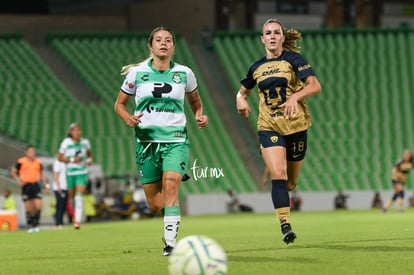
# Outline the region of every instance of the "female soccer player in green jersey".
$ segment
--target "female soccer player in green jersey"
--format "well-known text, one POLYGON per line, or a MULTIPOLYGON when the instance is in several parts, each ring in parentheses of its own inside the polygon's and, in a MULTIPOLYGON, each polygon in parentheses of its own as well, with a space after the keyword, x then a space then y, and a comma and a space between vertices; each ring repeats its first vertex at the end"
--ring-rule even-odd
POLYGON ((88 181, 88 176, 87 165, 92 165, 92 155, 90 143, 87 139, 81 137, 81 127, 76 123, 72 123, 69 128, 68 136, 61 143, 58 156, 59 161, 66 163, 67 188, 68 188, 69 197, 74 205, 75 210, 74 229, 80 229, 80 227, 83 209, 83 200, 82 196, 85 191, 88 181))
POLYGON ((277 217, 281 225, 283 236, 283 241, 288 244, 296 239, 296 235, 292 230, 290 223, 290 207, 288 190, 293 190, 297 182, 307 147, 307 130, 311 125, 310 116, 305 99, 321 92, 321 87, 311 67, 301 55, 295 41, 300 39, 300 33, 294 30, 285 30, 282 24, 277 19, 270 19, 263 25, 261 41, 264 45, 266 55, 251 65, 245 78, 241 82, 241 86, 236 101, 238 113, 247 119, 250 111, 246 98, 257 84, 260 98, 258 124, 258 133, 263 159, 270 171, 272 182, 272 200, 277 217))
POLYGON ((143 185, 148 204, 153 211, 160 212, 164 215, 164 256, 169 256, 175 245, 181 217, 178 196, 178 190, 189 161, 189 145, 186 128, 186 116, 184 112, 184 102, 185 96, 190 104, 199 128, 204 128, 208 122, 208 117, 203 114, 202 102, 199 95, 195 76, 191 69, 172 61, 175 48, 175 39, 172 31, 163 27, 158 27, 151 32, 148 42, 148 47, 150 51, 150 57, 138 64, 133 64, 123 67, 122 72, 126 77, 122 85, 115 103, 115 111, 128 126, 135 129, 136 151, 136 163, 139 171, 140 181, 143 185), (126 107, 129 100, 133 95, 135 99, 135 109, 134 114, 130 114, 126 107))

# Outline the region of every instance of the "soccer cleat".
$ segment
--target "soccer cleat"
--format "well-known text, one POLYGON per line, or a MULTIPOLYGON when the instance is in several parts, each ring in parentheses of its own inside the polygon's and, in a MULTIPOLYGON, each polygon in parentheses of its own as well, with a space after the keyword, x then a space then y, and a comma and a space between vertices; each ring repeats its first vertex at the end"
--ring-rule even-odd
POLYGON ((383 213, 386 213, 387 212, 387 208, 383 207, 382 210, 383 213))
POLYGON ((80 228, 80 223, 78 222, 76 222, 73 224, 74 228, 74 229, 79 230, 80 228))
POLYGON ((162 238, 162 240, 165 246, 164 247, 163 252, 163 256, 170 256, 172 252, 173 248, 172 246, 167 245, 167 244, 164 238, 162 238))
POLYGON ((30 228, 26 230, 28 231, 26 232, 31 233, 35 232, 34 229, 35 228, 30 228))
POLYGON ((282 225, 281 224, 281 229, 283 236, 283 240, 286 244, 293 243, 297 236, 296 235, 292 230, 291 225, 287 223, 282 225))

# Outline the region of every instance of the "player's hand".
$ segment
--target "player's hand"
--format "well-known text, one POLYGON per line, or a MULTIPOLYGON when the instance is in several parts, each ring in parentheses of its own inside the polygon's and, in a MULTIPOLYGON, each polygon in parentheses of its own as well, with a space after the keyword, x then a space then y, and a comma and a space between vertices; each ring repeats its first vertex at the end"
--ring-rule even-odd
POLYGON ((78 163, 82 161, 82 158, 80 157, 76 157, 73 159, 73 163, 78 163))
POLYGON ((239 115, 240 115, 244 116, 247 121, 249 114, 251 111, 249 105, 244 97, 238 97, 236 100, 237 112, 238 110, 239 115))
POLYGON ((208 124, 208 116, 205 115, 201 115, 196 117, 197 124, 199 128, 203 128, 207 126, 208 124))
POLYGON ((292 95, 287 101, 279 106, 280 107, 284 108, 284 117, 290 119, 292 119, 294 115, 298 112, 298 106, 297 99, 295 95, 292 95))
POLYGON ((141 123, 141 118, 143 115, 143 113, 139 113, 141 114, 134 115, 130 115, 125 122, 126 122, 126 123, 129 127, 133 128, 139 124, 141 123))
POLYGON ((24 182, 19 178, 17 181, 20 187, 23 187, 25 184, 25 182, 24 182))

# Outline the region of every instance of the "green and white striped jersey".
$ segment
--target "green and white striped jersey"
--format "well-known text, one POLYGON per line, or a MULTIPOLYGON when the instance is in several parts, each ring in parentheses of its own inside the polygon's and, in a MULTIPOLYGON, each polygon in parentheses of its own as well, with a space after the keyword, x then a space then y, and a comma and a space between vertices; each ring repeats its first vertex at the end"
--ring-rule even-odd
POLYGON ((75 143, 72 138, 66 137, 62 142, 60 146, 59 153, 63 154, 67 158, 81 157, 83 161, 76 163, 71 162, 66 164, 66 175, 78 175, 87 174, 86 158, 87 160, 87 152, 91 147, 89 142, 87 139, 81 138, 80 143, 75 143))
POLYGON ((191 69, 185 66, 172 62, 168 70, 161 72, 152 67, 152 61, 151 58, 148 62, 144 62, 131 69, 125 79, 120 89, 127 94, 135 97, 135 114, 143 113, 140 124, 135 127, 135 133, 138 142, 157 142, 162 143, 179 142, 183 142, 187 139, 186 126, 186 117, 184 111, 184 106, 185 94, 193 92, 197 87, 197 82, 194 74, 191 69))

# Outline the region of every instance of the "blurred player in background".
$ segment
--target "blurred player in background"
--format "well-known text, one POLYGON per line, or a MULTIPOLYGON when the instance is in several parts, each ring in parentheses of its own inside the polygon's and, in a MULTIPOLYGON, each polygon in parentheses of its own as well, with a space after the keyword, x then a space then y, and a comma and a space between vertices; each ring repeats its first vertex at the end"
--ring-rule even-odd
POLYGON ((236 98, 238 113, 248 119, 250 108, 246 99, 257 83, 260 97, 258 124, 258 132, 262 155, 265 163, 270 171, 272 182, 272 199, 275 211, 280 223, 284 242, 288 244, 295 240, 296 235, 292 230, 290 223, 289 191, 295 189, 305 154, 307 145, 307 130, 311 125, 310 116, 305 99, 321 92, 321 87, 311 67, 300 54, 296 41, 301 39, 300 33, 295 30, 286 30, 277 19, 269 19, 263 26, 261 40, 265 48, 266 56, 260 59, 251 65, 246 76, 241 82, 241 86, 236 98))
POLYGON ((55 224, 58 229, 62 228, 63 224, 63 217, 66 211, 68 196, 67 186, 66 173, 66 164, 56 159, 53 164, 53 174, 54 178, 53 185, 53 190, 55 195, 56 203, 55 224))
POLYGON ((87 139, 81 137, 81 127, 76 123, 72 123, 69 128, 68 136, 61 143, 58 156, 59 161, 66 163, 66 170, 68 193, 75 210, 75 214, 73 224, 75 229, 80 229, 80 225, 82 217, 83 207, 83 200, 82 196, 85 191, 88 181, 88 176, 87 165, 92 165, 92 155, 90 143, 87 139))
POLYGON ((401 160, 394 165, 392 172, 392 180, 391 180, 394 191, 393 197, 384 205, 383 210, 384 213, 387 212, 388 208, 391 207, 394 202, 398 199, 397 204, 397 209, 399 213, 403 212, 404 189, 404 185, 407 179, 408 174, 410 170, 414 168, 413 157, 412 152, 406 149, 401 160))
POLYGON ((203 114, 202 102, 197 87, 197 82, 194 74, 190 68, 173 62, 172 58, 175 48, 175 39, 171 30, 163 27, 158 27, 151 32, 148 42, 148 46, 151 54, 149 58, 137 64, 133 64, 123 67, 122 74, 126 74, 126 78, 119 92, 115 105, 115 111, 128 126, 135 129, 136 151, 136 161, 139 171, 140 181, 144 186, 144 191, 150 208, 155 212, 162 212, 164 219, 164 256, 169 256, 175 245, 181 217, 178 195, 179 187, 186 170, 189 160, 189 144, 186 129, 186 116, 184 112, 184 99, 187 98, 193 112, 199 128, 204 128, 208 122, 208 117, 203 114), (134 95, 136 105, 134 114, 130 114, 126 107, 129 100, 134 95))
POLYGON ((41 180, 47 193, 48 186, 41 162, 40 160, 36 158, 36 150, 32 145, 25 148, 25 156, 19 159, 15 165, 11 170, 11 175, 22 188, 22 198, 24 202, 26 214, 27 225, 29 233, 39 231, 38 225, 41 214, 42 204, 42 193, 39 181, 41 180))

